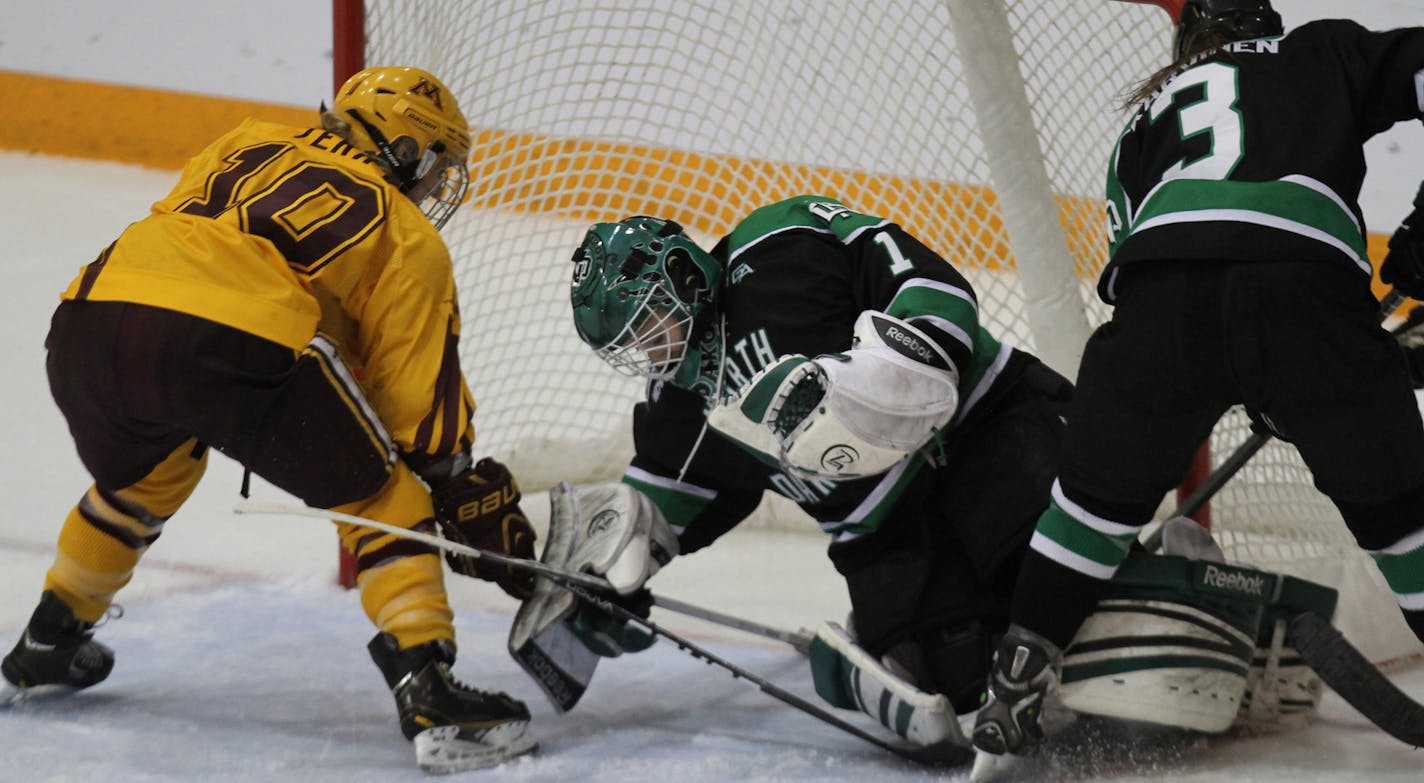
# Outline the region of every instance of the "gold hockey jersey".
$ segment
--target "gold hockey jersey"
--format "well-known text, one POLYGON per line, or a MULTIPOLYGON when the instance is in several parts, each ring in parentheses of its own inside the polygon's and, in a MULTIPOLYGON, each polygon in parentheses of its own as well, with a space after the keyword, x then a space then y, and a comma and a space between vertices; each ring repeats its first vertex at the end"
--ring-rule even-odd
POLYGON ((459 315, 450 254, 436 229, 413 203, 386 181, 377 165, 338 136, 318 129, 293 127, 249 119, 190 160, 174 190, 89 264, 61 295, 63 299, 130 302, 183 312, 245 331, 299 351, 319 330, 339 342, 346 359, 360 370, 364 391, 402 451, 417 458, 445 456, 471 444, 473 402, 458 364, 459 315))

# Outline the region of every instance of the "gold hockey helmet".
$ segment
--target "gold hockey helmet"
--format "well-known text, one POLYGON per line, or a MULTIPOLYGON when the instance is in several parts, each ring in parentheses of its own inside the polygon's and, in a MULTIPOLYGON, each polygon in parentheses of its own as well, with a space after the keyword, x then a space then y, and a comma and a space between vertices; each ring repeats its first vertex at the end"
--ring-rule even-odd
POLYGON ((431 73, 412 67, 374 67, 355 73, 337 92, 332 111, 350 126, 349 142, 384 166, 392 183, 416 203, 438 229, 444 225, 463 199, 469 180, 467 161, 471 147, 469 125, 450 91, 431 73))

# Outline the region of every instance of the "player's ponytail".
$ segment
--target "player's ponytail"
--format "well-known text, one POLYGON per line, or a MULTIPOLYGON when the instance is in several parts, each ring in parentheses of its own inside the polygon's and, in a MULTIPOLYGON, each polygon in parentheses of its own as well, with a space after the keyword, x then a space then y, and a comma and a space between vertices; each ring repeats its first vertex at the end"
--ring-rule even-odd
POLYGON ((1136 84, 1122 101, 1122 108, 1129 111, 1133 110, 1140 104, 1152 97, 1159 88, 1178 73, 1186 68, 1202 53, 1216 49, 1238 39, 1231 28, 1221 24, 1204 24, 1187 33, 1180 45, 1180 53, 1172 62, 1136 84))

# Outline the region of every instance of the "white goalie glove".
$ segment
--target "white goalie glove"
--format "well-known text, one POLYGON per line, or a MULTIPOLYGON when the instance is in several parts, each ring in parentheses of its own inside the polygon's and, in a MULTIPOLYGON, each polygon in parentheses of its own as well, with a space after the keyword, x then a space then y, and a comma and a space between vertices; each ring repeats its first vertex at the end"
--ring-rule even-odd
POLYGON ((875 311, 863 311, 855 323, 853 347, 846 354, 829 354, 810 359, 800 355, 786 355, 754 376, 735 398, 714 409, 707 419, 713 428, 743 445, 776 461, 788 472, 804 478, 842 480, 881 474, 924 445, 953 416, 958 406, 958 370, 943 349, 918 328, 903 320, 875 311))
MULTIPOLYGON (((659 509, 645 494, 619 481, 574 487, 562 482, 549 492, 551 509, 548 533, 540 561, 563 571, 593 574, 607 579, 617 596, 631 596, 634 603, 641 597, 644 605, 629 610, 647 612, 647 595, 642 585, 679 551, 677 536, 659 509)), ((544 690, 553 705, 561 712, 573 708, 585 690, 600 657, 613 657, 647 648, 654 640, 640 627, 622 622, 607 612, 580 602, 573 594, 544 578, 536 578, 533 595, 520 605, 508 639, 509 652, 544 690)))

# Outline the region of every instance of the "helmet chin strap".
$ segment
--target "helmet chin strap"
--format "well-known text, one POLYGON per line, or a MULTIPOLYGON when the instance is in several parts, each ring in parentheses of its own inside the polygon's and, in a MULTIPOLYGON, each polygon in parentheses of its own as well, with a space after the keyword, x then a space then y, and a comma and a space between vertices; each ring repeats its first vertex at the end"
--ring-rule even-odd
MULTIPOLYGON (((718 349, 719 355, 718 361, 717 378, 712 400, 708 409, 715 407, 723 402, 723 396, 726 364, 726 321, 724 313, 719 313, 717 323, 719 345, 718 349)), ((690 449, 680 469, 676 480, 680 482, 684 479, 704 439, 709 426, 708 418, 705 414, 697 437, 690 449)))
MULTIPOLYGON (((390 169, 397 180, 397 187, 403 193, 408 192, 420 179, 422 172, 418 171, 417 161, 402 162, 388 140, 381 131, 368 121, 355 109, 350 109, 345 112, 358 122, 366 132, 376 146, 380 156, 390 169)), ((424 168, 429 169, 428 163, 424 168)))

